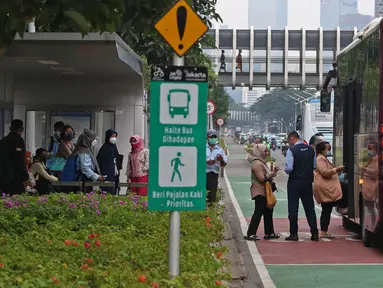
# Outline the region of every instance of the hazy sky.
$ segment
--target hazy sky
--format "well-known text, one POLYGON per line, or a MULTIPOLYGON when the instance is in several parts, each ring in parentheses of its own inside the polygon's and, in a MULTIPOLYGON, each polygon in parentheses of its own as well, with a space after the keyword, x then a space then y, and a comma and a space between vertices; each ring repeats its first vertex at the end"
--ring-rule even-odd
MULTIPOLYGON (((299 29, 304 26, 308 29, 315 29, 319 27, 320 23, 320 0, 288 0, 289 4, 288 13, 288 25, 290 29, 299 29), (302 13, 302 11, 306 11, 306 13, 302 13), (318 11, 315 13, 312 11, 318 11)), ((230 28, 234 27, 241 29, 248 28, 248 2, 253 0, 218 0, 217 7, 218 12, 222 17, 225 24, 229 25, 230 28)), ((374 15, 374 0, 358 0, 358 7, 359 13, 369 15, 374 15)))

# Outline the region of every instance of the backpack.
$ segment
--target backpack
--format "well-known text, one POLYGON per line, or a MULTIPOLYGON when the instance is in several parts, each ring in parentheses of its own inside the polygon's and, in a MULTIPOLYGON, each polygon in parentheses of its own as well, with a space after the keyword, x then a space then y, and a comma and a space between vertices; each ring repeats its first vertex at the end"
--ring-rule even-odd
POLYGON ((77 163, 78 155, 71 155, 66 161, 65 165, 60 174, 60 181, 75 181, 80 180, 81 176, 81 171, 78 171, 77 168, 77 163))

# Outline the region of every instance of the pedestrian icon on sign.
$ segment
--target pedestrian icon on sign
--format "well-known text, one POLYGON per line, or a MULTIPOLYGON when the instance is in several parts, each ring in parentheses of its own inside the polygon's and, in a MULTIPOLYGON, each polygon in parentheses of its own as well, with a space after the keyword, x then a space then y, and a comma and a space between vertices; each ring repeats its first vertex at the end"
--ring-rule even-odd
POLYGON ((177 157, 172 159, 171 162, 171 167, 173 167, 173 171, 171 181, 173 183, 175 179, 174 179, 177 174, 178 177, 180 182, 182 182, 182 178, 181 174, 179 170, 179 166, 185 166, 181 161, 180 157, 182 156, 181 152, 178 152, 177 155, 177 157))

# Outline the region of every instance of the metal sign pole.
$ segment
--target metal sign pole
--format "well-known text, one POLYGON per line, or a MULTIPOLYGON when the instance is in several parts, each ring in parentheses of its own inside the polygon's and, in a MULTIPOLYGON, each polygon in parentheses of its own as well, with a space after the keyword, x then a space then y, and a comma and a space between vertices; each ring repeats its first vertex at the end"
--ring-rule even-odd
MULTIPOLYGON (((169 266, 168 266, 170 277, 173 278, 179 275, 180 271, 180 211, 170 211, 169 226, 169 266)), ((184 66, 184 57, 179 57, 174 53, 173 60, 173 66, 184 66)))

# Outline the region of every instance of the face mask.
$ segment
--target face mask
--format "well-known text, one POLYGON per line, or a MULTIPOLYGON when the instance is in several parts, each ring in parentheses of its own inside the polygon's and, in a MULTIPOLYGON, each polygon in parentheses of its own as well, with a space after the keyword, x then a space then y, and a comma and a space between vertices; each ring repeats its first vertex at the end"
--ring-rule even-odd
POLYGON ((116 144, 117 138, 115 137, 111 137, 109 140, 110 144, 116 144))
POLYGON ((96 139, 92 141, 91 145, 95 147, 97 144, 97 140, 96 139))
POLYGON ((376 153, 370 150, 368 151, 368 155, 372 157, 376 155, 376 153))
POLYGON ((56 131, 55 133, 57 137, 60 137, 61 133, 60 131, 56 131))
POLYGON ((216 145, 218 143, 218 139, 216 138, 209 138, 208 141, 209 144, 212 145, 216 145))
POLYGON ((71 140, 75 137, 72 136, 74 136, 73 133, 74 132, 69 132, 69 133, 64 135, 64 140, 71 140))
POLYGON ((327 151, 326 156, 326 157, 330 157, 331 155, 331 151, 327 151))

